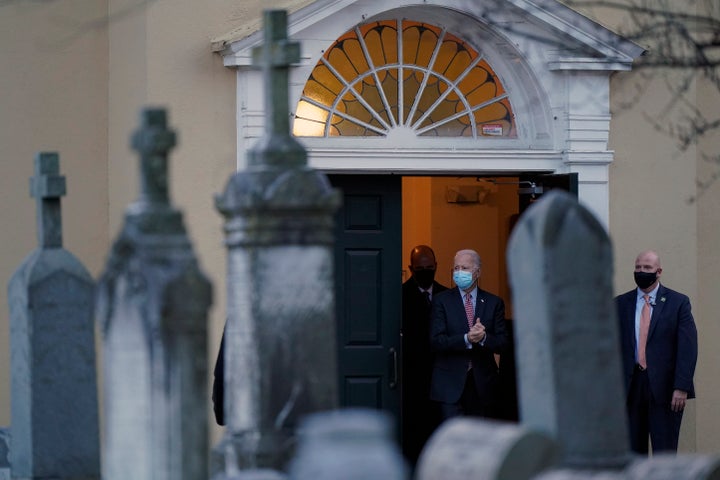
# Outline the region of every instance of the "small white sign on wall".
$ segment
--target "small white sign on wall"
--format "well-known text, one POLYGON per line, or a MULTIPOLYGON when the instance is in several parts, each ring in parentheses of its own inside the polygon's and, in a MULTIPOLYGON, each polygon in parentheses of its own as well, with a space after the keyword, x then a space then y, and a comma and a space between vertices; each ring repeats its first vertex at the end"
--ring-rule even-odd
POLYGON ((482 135, 487 136, 502 136, 503 132, 503 128, 501 124, 486 124, 482 126, 482 135))

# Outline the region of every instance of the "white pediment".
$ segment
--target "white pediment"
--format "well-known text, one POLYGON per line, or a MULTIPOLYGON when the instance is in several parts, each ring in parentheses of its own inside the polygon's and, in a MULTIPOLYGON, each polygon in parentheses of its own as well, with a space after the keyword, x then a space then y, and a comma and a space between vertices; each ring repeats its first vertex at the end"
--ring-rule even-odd
MULTIPOLYGON (((467 0, 463 1, 429 0, 420 3, 404 0, 318 0, 309 4, 305 1, 287 2, 288 18, 288 31, 290 38, 308 41, 308 32, 323 32, 327 38, 332 40, 357 24, 364 23, 376 17, 381 18, 389 12, 399 10, 415 11, 434 7, 459 12, 507 40, 509 44, 524 52, 539 48, 544 50, 544 59, 549 70, 630 70, 633 60, 643 52, 642 47, 618 35, 596 22, 555 0, 467 0)), ((226 66, 246 66, 251 64, 251 49, 262 42, 261 19, 250 19, 232 31, 213 40, 213 49, 222 55, 226 66)))
MULTIPOLYGON (((306 121, 298 105, 312 101, 304 92, 314 68, 327 60, 323 56, 345 35, 352 35, 374 22, 417 23, 447 32, 481 53, 510 99, 514 127, 510 130, 517 134, 500 138, 490 134, 478 136, 424 136, 416 130, 414 135, 402 122, 390 122, 390 127, 375 137, 349 134, 298 134, 308 153, 308 165, 326 172, 345 173, 391 173, 405 175, 432 175, 545 172, 546 173, 578 173, 579 197, 607 224, 609 203, 608 168, 614 157, 608 146, 610 127, 610 75, 615 71, 631 70, 634 59, 642 54, 643 48, 556 0, 318 0, 275 0, 272 6, 288 11, 288 33, 290 40, 300 44, 301 58, 289 71, 289 112, 295 123, 306 121)), ((237 71, 237 140, 238 168, 245 168, 247 151, 263 134, 265 113, 264 96, 259 94, 266 86, 261 72, 252 67, 252 50, 263 42, 262 19, 249 19, 231 32, 215 39, 212 48, 223 57, 224 64, 237 71)), ((328 109, 332 113, 323 118, 332 118, 337 111, 328 109)))

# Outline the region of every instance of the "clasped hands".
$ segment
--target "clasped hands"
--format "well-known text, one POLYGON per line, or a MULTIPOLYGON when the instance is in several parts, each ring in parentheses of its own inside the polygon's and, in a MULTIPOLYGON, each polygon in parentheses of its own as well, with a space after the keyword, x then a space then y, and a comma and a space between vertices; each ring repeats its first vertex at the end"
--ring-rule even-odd
POLYGON ((468 341, 474 344, 479 343, 483 341, 486 335, 485 328, 483 324, 477 318, 476 321, 470 329, 468 333, 468 341))

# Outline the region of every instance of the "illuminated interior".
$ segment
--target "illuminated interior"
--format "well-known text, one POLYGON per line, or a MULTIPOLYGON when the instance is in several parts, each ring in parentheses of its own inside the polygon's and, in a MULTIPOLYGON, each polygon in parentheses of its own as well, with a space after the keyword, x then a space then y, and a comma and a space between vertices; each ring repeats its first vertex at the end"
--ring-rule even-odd
POLYGON ((323 55, 311 73, 296 109, 293 133, 298 136, 323 137, 346 136, 367 136, 386 137, 396 128, 410 129, 415 136, 480 138, 484 137, 517 138, 517 130, 509 96, 495 72, 480 52, 463 40, 442 28, 430 24, 407 20, 393 19, 361 25, 343 34, 323 55))

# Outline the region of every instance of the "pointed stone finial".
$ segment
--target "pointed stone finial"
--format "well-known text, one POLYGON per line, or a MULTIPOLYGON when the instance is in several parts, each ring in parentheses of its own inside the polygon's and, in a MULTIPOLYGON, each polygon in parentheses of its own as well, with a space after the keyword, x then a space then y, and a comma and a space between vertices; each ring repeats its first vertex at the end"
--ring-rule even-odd
POLYGON ((62 248, 62 226, 60 198, 66 194, 66 182, 64 176, 59 175, 59 154, 54 152, 41 152, 36 155, 34 163, 35 167, 35 176, 30 178, 30 195, 36 199, 37 207, 37 237, 40 248, 62 248))

